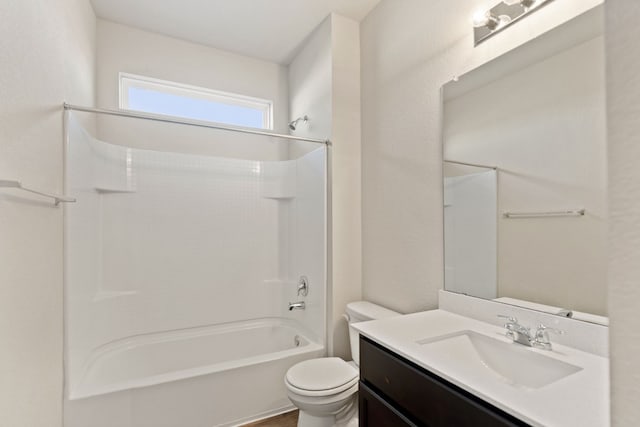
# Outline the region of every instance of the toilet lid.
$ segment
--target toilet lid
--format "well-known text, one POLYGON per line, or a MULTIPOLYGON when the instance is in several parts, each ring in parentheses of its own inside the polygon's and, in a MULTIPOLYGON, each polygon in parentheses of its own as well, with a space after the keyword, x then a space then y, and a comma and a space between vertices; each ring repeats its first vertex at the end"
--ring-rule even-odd
POLYGON ((335 389, 357 380, 359 375, 358 370, 343 360, 337 357, 312 359, 298 363, 288 370, 286 377, 287 382, 298 389, 312 391, 318 391, 335 389))

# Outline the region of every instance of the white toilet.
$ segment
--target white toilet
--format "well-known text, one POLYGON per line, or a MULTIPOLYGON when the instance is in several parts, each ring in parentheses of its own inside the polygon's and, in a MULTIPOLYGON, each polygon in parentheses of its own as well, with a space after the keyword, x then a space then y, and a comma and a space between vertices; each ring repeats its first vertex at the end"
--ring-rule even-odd
POLYGON ((299 410, 298 427, 310 427, 357 426, 357 395, 359 376, 359 334, 351 327, 352 323, 397 316, 398 313, 365 301, 359 301, 347 304, 345 316, 349 324, 349 333, 351 352, 354 360, 350 362, 334 357, 312 359, 298 363, 289 369, 285 376, 285 383, 288 390, 288 397, 299 410))

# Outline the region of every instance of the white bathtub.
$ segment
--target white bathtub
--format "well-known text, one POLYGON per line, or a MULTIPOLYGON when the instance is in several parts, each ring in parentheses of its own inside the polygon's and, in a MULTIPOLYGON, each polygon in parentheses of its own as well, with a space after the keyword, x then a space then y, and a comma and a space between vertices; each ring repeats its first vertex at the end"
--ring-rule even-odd
POLYGON ((65 403, 65 427, 208 427, 233 425, 283 411, 292 407, 287 398, 283 380, 286 370, 299 361, 320 356, 325 352, 323 346, 312 341, 296 322, 281 318, 268 318, 131 337, 109 343, 95 350, 85 366, 83 375, 77 384, 67 384, 67 399, 65 403))

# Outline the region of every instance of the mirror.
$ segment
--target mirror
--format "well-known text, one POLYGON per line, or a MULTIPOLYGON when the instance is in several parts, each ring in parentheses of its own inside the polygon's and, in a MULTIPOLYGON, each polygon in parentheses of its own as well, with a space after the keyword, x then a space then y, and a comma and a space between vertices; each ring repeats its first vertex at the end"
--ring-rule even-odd
POLYGON ((602 7, 598 7, 446 84, 443 89, 443 133, 445 290, 517 305, 583 320, 606 324, 606 262, 607 208, 604 50, 602 7))

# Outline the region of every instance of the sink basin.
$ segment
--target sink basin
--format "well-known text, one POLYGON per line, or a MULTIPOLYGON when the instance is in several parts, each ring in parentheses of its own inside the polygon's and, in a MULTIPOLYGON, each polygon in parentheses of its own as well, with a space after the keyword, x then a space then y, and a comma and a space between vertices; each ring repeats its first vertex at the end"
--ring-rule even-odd
POLYGON ((582 368, 542 354, 520 344, 507 342, 469 330, 417 341, 428 353, 430 358, 441 361, 452 371, 489 376, 514 386, 535 389, 543 387, 580 371, 582 368))

